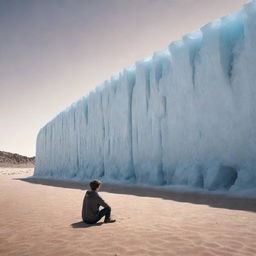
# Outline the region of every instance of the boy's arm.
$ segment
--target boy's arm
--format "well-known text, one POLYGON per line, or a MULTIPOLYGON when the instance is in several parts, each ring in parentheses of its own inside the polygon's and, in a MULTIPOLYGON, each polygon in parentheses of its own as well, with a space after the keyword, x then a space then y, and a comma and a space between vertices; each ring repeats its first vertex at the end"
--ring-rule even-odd
POLYGON ((99 204, 104 207, 109 207, 110 209, 110 206, 98 195, 99 204))

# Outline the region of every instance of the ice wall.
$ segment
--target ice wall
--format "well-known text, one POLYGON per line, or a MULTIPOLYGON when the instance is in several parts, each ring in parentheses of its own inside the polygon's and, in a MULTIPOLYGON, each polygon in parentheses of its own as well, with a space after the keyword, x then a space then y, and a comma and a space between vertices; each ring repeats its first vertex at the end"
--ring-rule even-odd
POLYGON ((40 130, 37 139, 35 176, 39 176, 82 180, 93 178, 159 185, 167 185, 171 184, 202 188, 208 190, 236 190, 256 188, 256 0, 245 5, 241 11, 224 17, 209 23, 199 30, 185 35, 181 40, 173 42, 163 51, 154 53, 152 57, 141 60, 96 88, 96 89, 62 112, 40 130))

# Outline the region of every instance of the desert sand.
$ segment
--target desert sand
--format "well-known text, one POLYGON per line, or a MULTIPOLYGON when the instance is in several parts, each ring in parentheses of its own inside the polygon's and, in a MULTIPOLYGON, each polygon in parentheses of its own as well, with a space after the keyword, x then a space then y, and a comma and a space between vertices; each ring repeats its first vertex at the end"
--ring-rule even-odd
POLYGON ((157 189, 131 187, 103 184, 100 194, 112 207, 113 217, 117 219, 117 223, 105 224, 101 222, 97 225, 87 225, 81 222, 81 207, 85 191, 89 187, 81 183, 50 180, 25 178, 32 175, 34 169, 15 169, 1 168, 0 176, 0 255, 16 255, 20 256, 31 255, 98 255, 110 256, 133 255, 179 255, 183 256, 192 255, 241 255, 245 256, 256 255, 256 199, 231 198, 226 196, 179 193, 157 189))

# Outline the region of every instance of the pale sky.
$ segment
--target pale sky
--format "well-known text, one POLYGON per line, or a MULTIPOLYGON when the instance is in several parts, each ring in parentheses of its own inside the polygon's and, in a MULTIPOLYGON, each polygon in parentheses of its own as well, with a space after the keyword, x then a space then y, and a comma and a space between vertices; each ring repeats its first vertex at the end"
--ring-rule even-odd
POLYGON ((185 34, 201 27, 212 20, 241 9, 246 0, 72 0, 0 0, 0 143, 0 150, 31 156, 35 155, 36 137, 40 128, 53 118, 60 112, 101 83, 137 60, 150 55, 155 51, 163 49, 173 41, 179 39, 185 34))

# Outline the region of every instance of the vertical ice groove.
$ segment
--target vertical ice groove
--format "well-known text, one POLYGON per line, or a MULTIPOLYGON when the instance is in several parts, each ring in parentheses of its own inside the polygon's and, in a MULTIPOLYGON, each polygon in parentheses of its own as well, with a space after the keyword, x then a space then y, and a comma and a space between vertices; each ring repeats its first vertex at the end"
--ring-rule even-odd
POLYGON ((234 59, 234 50, 236 46, 239 41, 243 36, 243 17, 242 12, 237 12, 237 13, 227 16, 221 18, 221 23, 219 35, 220 39, 219 45, 219 49, 221 57, 221 65, 225 74, 227 74, 228 78, 231 80, 232 76, 232 72, 234 59))
POLYGON ((193 88, 195 88, 195 79, 196 65, 196 61, 199 55, 198 56, 202 43, 202 34, 201 30, 197 30, 188 34, 183 37, 184 44, 187 46, 189 57, 190 63, 192 70, 192 78, 193 88))
POLYGON ((134 66, 132 69, 125 71, 128 72, 129 79, 128 88, 128 125, 129 147, 130 165, 130 174, 128 178, 133 178, 136 180, 134 169, 133 152, 133 140, 132 121, 132 115, 133 115, 132 111, 132 107, 133 91, 136 81, 135 70, 134 66))
POLYGON ((159 130, 160 144, 160 150, 161 154, 159 164, 159 169, 158 174, 160 182, 160 185, 165 185, 167 183, 165 177, 163 169, 163 143, 162 132, 161 125, 159 130))
POLYGON ((102 121, 103 137, 103 140, 102 145, 103 153, 102 158, 103 156, 102 163, 102 171, 101 176, 104 176, 105 172, 105 167, 104 152, 106 137, 105 121, 104 117, 103 104, 103 95, 102 95, 104 92, 104 90, 100 96, 100 105, 101 109, 102 121))
POLYGON ((149 100, 150 96, 150 67, 146 61, 144 64, 145 81, 146 91, 145 95, 146 99, 146 107, 148 113, 149 100))
POLYGON ((85 105, 84 114, 85 116, 86 124, 88 124, 88 106, 85 98, 84 102, 85 100, 85 105))
POLYGON ((233 190, 256 188, 256 112, 255 108, 256 96, 256 0, 244 5, 242 11, 214 20, 200 29, 185 35, 179 40, 171 43, 166 49, 156 52, 151 56, 138 61, 132 66, 113 76, 59 114, 39 130, 36 141, 36 166, 34 175, 39 176, 82 180, 94 178, 102 178, 106 180, 126 181, 157 185, 173 184, 198 187, 210 190, 214 189, 233 190))
POLYGON ((152 90, 152 107, 155 111, 153 113, 152 120, 154 120, 156 132, 155 137, 158 139, 153 141, 155 145, 156 149, 155 149, 158 154, 153 153, 157 157, 152 161, 156 161, 156 172, 155 183, 162 185, 166 184, 166 180, 165 175, 163 168, 163 147, 162 124, 163 120, 166 116, 166 98, 164 90, 165 83, 168 79, 170 64, 170 53, 168 47, 167 49, 155 53, 153 57, 152 74, 152 90), (160 65, 161 62, 161 67, 160 65))

